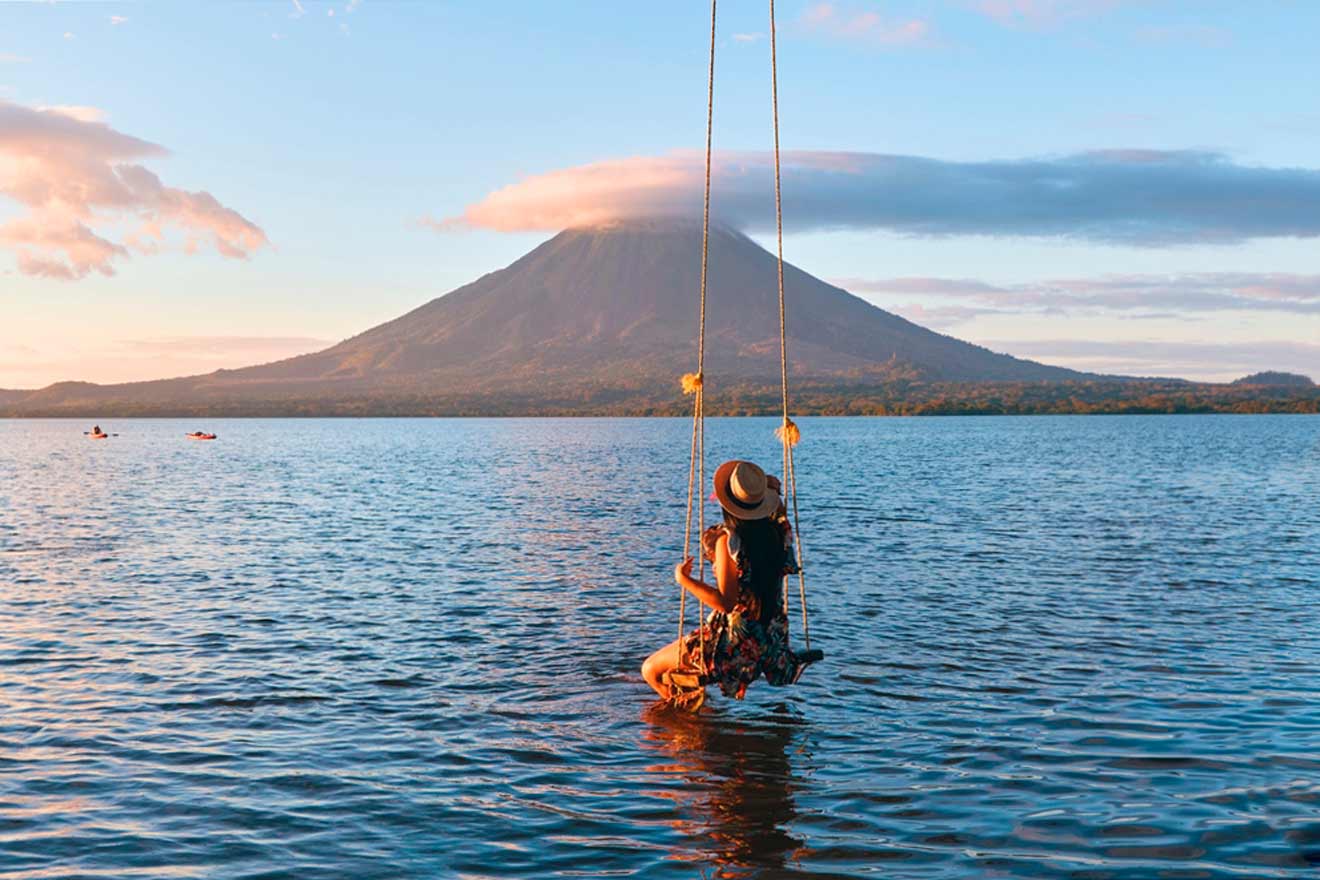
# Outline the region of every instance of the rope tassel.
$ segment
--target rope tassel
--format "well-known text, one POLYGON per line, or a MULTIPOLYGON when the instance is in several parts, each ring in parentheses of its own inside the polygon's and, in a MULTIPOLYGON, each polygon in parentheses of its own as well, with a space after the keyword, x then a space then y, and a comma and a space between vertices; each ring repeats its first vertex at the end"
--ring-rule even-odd
POLYGON ((774 433, 777 439, 782 443, 788 446, 796 446, 799 442, 801 438, 800 428, 789 418, 785 417, 782 425, 775 429, 774 433))
POLYGON ((681 379, 682 390, 685 395, 691 395, 703 388, 704 380, 703 374, 701 372, 684 374, 681 379))

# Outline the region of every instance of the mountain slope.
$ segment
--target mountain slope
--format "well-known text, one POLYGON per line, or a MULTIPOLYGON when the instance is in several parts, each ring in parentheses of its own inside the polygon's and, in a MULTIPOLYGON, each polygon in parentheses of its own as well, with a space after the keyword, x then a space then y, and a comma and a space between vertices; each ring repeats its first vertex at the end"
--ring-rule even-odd
MULTIPOLYGON (((211 400, 323 400, 337 396, 514 394, 530 400, 543 391, 578 386, 631 392, 672 392, 679 375, 695 367, 701 228, 691 221, 657 220, 562 232, 510 265, 323 351, 258 366, 194 377, 110 386, 63 382, 26 396, 18 409, 80 405, 112 400, 150 405, 211 400)), ((791 266, 785 266, 790 367, 793 378, 842 383, 912 380, 955 382, 1016 381, 1068 381, 1096 377, 999 354, 922 328, 791 266)), ((732 228, 712 229, 709 260, 706 371, 711 383, 776 383, 779 376, 779 332, 775 257, 732 228)))
MULTIPOLYGON (((695 356, 700 247, 700 226, 682 221, 640 221, 608 228, 565 231, 507 267, 322 352, 237 372, 235 377, 300 379, 387 378, 438 371, 466 375, 477 382, 490 370, 512 377, 545 370, 598 372, 604 364, 675 374, 692 368, 695 356)), ((796 375, 821 377, 850 373, 886 374, 897 369, 929 378, 959 381, 1077 379, 1083 374, 998 354, 928 330, 875 307, 792 266, 785 267, 792 368, 796 375)), ((751 378, 778 377, 778 311, 775 258, 750 239, 728 228, 715 228, 710 243, 707 330, 708 372, 751 378)))

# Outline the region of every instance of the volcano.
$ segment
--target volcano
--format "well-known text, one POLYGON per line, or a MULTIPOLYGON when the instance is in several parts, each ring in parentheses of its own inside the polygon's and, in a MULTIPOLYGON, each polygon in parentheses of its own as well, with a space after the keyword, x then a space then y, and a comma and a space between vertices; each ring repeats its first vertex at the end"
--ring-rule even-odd
MULTIPOLYGON (((318 412, 335 402, 334 412, 379 411, 370 401, 395 400, 397 412, 540 411, 539 403, 552 398, 571 410, 574 400, 674 398, 680 374, 695 369, 701 242, 701 224, 685 220, 638 220, 604 227, 563 231, 510 265, 322 351, 263 365, 184 378, 103 386, 64 382, 5 401, 10 412, 214 412, 218 414, 318 412)), ((1099 377, 1003 355, 921 327, 787 264, 785 274, 790 377, 823 386, 894 381, 961 382, 1068 382, 1099 377)), ((706 367, 708 402, 718 396, 722 384, 749 388, 776 385, 780 376, 776 257, 733 228, 715 226, 709 244, 706 367)))

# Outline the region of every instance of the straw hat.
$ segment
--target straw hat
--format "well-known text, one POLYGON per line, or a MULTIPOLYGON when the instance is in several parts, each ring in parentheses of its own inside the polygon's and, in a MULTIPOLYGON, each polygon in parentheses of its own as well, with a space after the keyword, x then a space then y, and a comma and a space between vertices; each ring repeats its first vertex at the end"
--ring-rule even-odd
POLYGON ((761 468, 753 463, 740 460, 732 460, 719 465, 714 476, 714 496, 725 511, 740 520, 755 520, 771 516, 781 503, 778 492, 768 484, 768 477, 761 468))

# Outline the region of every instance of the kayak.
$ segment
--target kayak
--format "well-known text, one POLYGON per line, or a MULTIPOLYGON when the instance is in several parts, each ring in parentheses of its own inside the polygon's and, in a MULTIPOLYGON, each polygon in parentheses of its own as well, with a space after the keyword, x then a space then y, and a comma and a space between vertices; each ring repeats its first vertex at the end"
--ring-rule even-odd
POLYGON ((215 440, 218 436, 213 433, 190 433, 185 435, 187 438, 195 440, 215 440))
POLYGON ((100 434, 88 434, 89 439, 98 440, 106 439, 110 436, 104 432, 100 434))

